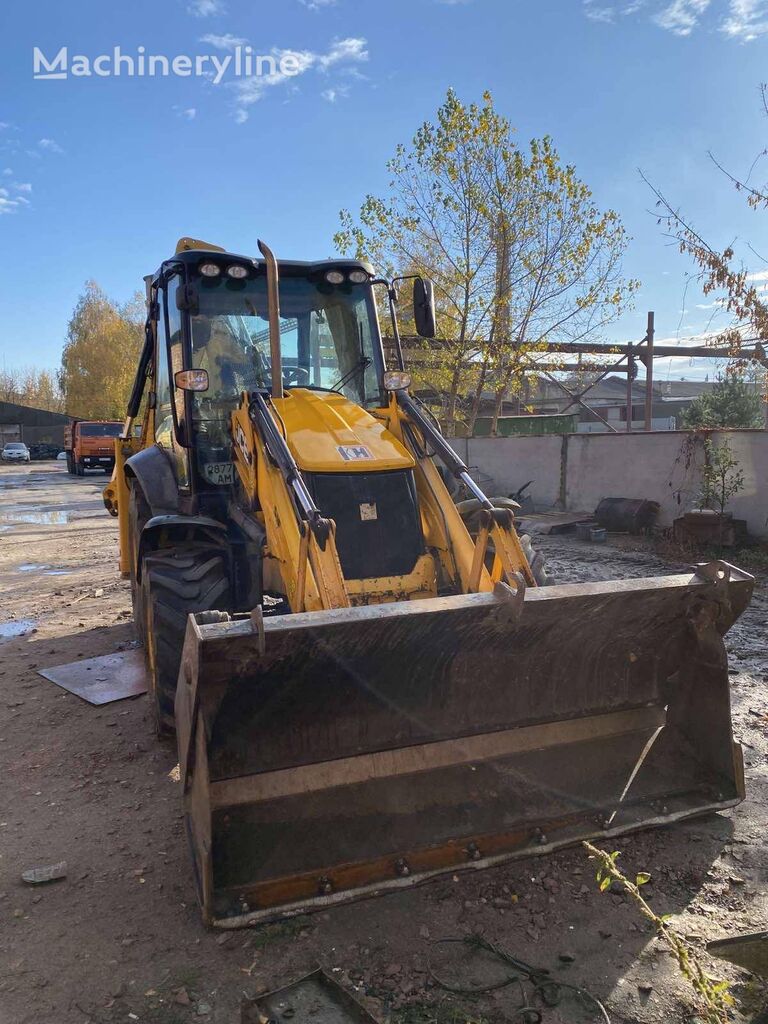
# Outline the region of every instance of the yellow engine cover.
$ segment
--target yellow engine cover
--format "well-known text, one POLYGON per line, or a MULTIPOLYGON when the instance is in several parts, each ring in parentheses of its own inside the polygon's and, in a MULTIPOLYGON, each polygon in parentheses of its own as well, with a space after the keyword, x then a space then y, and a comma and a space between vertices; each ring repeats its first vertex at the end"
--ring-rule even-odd
POLYGON ((272 404, 284 423, 288 445, 300 469, 309 472, 371 472, 414 468, 414 458, 381 421, 342 394, 293 388, 281 399, 275 399, 272 404))

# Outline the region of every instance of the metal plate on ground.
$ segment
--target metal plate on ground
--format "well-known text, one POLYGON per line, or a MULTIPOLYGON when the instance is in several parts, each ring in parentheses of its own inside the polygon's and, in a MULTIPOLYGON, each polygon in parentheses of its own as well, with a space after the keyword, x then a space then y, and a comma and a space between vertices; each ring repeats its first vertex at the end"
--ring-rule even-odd
POLYGON ((40 670, 38 674, 94 705, 101 705, 147 693, 147 683, 143 651, 142 647, 99 657, 81 660, 40 670))
POLYGON ((519 532, 534 534, 555 534, 571 532, 577 523, 587 522, 594 519, 594 514, 587 512, 556 512, 526 513, 520 513, 516 518, 516 522, 519 532))
POLYGON ((712 955, 727 961, 763 978, 768 978, 768 930, 763 932, 743 934, 709 942, 706 950, 712 955))
POLYGON ((293 984, 252 1000, 246 1000, 242 1007, 241 1024, 261 1024, 265 1021, 278 1022, 290 1020, 290 1024, 377 1024, 376 1020, 353 996, 322 970, 316 970, 293 984))

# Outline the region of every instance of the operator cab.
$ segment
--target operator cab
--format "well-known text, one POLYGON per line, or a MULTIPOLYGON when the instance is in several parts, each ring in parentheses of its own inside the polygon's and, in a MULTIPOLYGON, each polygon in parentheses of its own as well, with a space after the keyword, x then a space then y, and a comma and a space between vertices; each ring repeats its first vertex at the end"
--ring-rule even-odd
MULTIPOLYGON (((217 488, 233 481, 230 420, 243 391, 271 391, 272 381, 266 268, 262 261, 220 251, 184 250, 164 264, 156 280, 160 299, 157 364, 159 380, 156 415, 156 442, 174 452, 180 486, 190 486, 194 476, 197 489, 217 488), (176 374, 187 369, 204 371, 200 391, 176 387, 176 374), (196 467, 186 466, 186 449, 194 453, 196 467), (166 353, 160 342, 166 336, 166 353)), ((317 262, 281 262, 279 290, 283 390, 298 388, 339 393, 363 408, 376 408, 385 404, 383 385, 384 360, 373 292, 373 268, 359 261, 332 260, 317 262)))

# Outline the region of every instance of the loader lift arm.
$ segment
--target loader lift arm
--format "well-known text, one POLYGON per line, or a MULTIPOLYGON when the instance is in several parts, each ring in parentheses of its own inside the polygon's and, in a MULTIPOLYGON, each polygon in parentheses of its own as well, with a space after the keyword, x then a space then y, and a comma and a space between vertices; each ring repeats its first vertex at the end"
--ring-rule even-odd
MULTIPOLYGON (((495 555, 490 574, 491 583, 506 582, 514 587, 520 576, 528 586, 538 586, 515 529, 512 510, 495 508, 490 500, 472 478, 467 467, 426 414, 420 404, 406 390, 397 390, 395 394, 398 408, 404 416, 404 435, 407 439, 409 424, 415 424, 425 442, 429 445, 456 479, 463 483, 480 503, 482 511, 469 571, 461 574, 464 593, 473 593, 480 590, 489 542, 493 541, 495 555)), ((421 468, 431 459, 425 450, 419 461, 421 468)), ((443 503, 450 497, 443 486, 443 503)), ((433 480, 430 486, 433 490, 439 484, 433 480)))

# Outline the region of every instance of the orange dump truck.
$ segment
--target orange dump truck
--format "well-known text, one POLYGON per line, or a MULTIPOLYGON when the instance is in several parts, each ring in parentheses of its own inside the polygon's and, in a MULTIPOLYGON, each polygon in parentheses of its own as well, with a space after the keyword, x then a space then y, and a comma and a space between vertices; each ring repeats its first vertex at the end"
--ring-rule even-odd
POLYGON ((73 420, 65 429, 65 447, 68 473, 83 476, 86 469, 100 469, 107 473, 111 473, 114 466, 114 439, 120 435, 123 425, 122 421, 92 420, 73 420))

